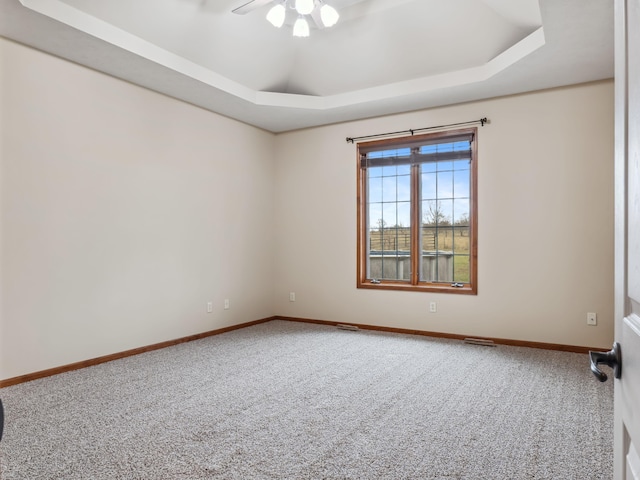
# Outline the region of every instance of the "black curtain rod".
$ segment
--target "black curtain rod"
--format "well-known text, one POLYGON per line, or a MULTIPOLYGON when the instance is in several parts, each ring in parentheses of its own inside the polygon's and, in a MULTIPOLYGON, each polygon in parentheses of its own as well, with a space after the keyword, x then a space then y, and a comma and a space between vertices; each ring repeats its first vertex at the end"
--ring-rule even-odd
POLYGON ((471 121, 437 126, 428 127, 417 129, 412 129, 401 131, 378 134, 356 137, 347 137, 346 139, 347 143, 353 143, 358 140, 392 136, 403 134, 411 134, 412 136, 417 132, 421 132, 429 130, 439 129, 451 127, 471 125, 479 123, 482 127, 486 123, 488 123, 488 119, 485 117, 478 120, 471 121))

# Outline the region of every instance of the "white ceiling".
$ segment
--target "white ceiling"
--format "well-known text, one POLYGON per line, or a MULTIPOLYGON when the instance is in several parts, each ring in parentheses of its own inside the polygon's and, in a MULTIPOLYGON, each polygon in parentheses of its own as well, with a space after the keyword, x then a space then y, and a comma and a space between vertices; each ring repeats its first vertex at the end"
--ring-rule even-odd
POLYGON ((290 25, 277 30, 264 19, 269 4, 241 16, 230 12, 249 0, 0 0, 0 35, 273 132, 280 132, 325 124, 609 78, 613 77, 613 2, 605 0, 326 0, 342 14, 337 26, 326 29, 312 29, 310 38, 292 38, 290 25))

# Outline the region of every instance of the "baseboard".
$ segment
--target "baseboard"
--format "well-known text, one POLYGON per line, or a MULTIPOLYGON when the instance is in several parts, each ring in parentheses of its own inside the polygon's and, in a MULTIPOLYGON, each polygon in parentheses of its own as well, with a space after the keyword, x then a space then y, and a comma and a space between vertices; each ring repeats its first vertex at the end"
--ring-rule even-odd
MULTIPOLYGON (((278 316, 273 316, 265 318, 201 333, 103 356, 66 365, 11 378, 0 381, 0 388, 7 387, 18 384, 96 365, 184 343, 275 320, 318 324, 332 326, 346 323, 305 318, 278 316)), ((396 333, 460 340, 470 337, 483 340, 490 340, 497 344, 586 354, 590 351, 604 351, 604 349, 580 346, 526 341, 487 337, 479 337, 475 335, 465 335, 409 329, 389 327, 352 323, 347 323, 360 329, 396 333)))
POLYGON ((75 370, 97 365, 119 359, 192 341, 259 324, 271 321, 279 317, 269 317, 262 319, 253 321, 209 331, 180 338, 107 355, 74 363, 7 379, 0 381, 0 388, 6 387, 75 370))
POLYGON ((560 351, 586 354, 590 351, 605 351, 601 348, 594 348, 581 346, 516 340, 500 338, 486 337, 479 337, 476 335, 465 335, 400 328, 378 326, 363 324, 328 321, 322 320, 303 318, 277 316, 275 319, 296 322, 309 323, 333 326, 340 324, 346 324, 356 326, 360 329, 425 336, 431 337, 461 340, 471 337, 477 339, 493 341, 496 344, 560 351))

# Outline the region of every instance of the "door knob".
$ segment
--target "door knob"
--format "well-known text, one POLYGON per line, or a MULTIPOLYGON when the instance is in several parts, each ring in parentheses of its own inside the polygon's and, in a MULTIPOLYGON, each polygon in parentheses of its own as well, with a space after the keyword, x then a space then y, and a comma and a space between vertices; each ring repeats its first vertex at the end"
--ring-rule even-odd
POLYGON ((613 370, 614 377, 619 379, 621 376, 621 371, 622 367, 621 362, 621 352, 619 343, 615 342, 611 351, 607 352, 597 352, 589 351, 591 370, 596 377, 600 382, 604 382, 608 379, 607 375, 598 368, 598 364, 604 364, 612 368, 613 370))

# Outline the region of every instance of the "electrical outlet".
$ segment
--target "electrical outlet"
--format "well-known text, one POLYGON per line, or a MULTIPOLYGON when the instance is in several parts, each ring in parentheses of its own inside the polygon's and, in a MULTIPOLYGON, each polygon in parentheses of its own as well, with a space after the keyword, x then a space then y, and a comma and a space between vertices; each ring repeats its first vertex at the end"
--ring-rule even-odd
POLYGON ((290 302, 294 302, 296 301, 296 297, 295 292, 290 292, 289 295, 289 300, 290 302))
POLYGON ((430 302, 429 307, 429 311, 432 313, 436 313, 437 311, 437 303, 435 302, 430 302))
POLYGON ((207 313, 212 313, 213 309, 213 304, 212 302, 208 302, 207 305, 207 313))
POLYGON ((597 324, 597 314, 594 312, 591 312, 587 313, 587 325, 594 326, 598 325, 597 324))
POLYGON ((224 309, 227 310, 230 308, 230 301, 229 299, 225 299, 224 302, 224 309))

